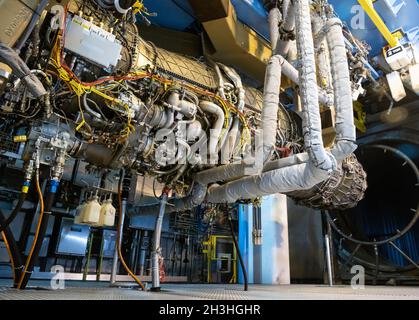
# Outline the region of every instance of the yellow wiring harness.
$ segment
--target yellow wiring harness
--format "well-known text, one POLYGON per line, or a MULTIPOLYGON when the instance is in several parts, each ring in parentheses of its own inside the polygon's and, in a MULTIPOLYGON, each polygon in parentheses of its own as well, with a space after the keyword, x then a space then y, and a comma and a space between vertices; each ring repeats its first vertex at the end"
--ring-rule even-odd
MULTIPOLYGON (((69 89, 77 95, 80 110, 81 122, 76 126, 76 131, 80 131, 83 127, 87 125, 80 100, 84 94, 93 93, 103 98, 110 103, 116 104, 124 108, 127 120, 127 125, 120 135, 122 140, 127 139, 131 133, 135 131, 135 127, 131 123, 132 120, 129 106, 120 100, 104 93, 110 89, 101 84, 108 82, 106 79, 97 81, 92 83, 86 84, 81 81, 73 74, 61 64, 61 58, 62 34, 59 34, 55 45, 53 54, 54 58, 50 61, 55 70, 51 72, 57 76, 68 85, 69 89)), ((243 126, 242 134, 240 139, 239 150, 243 151, 245 147, 250 141, 250 132, 245 115, 236 109, 232 104, 213 93, 190 85, 184 84, 185 87, 199 94, 214 98, 223 109, 225 114, 225 121, 223 131, 220 139, 227 133, 230 116, 230 111, 237 114, 243 126)), ((128 79, 137 80, 135 79, 147 78, 157 81, 164 85, 165 92, 169 86, 173 86, 176 82, 159 76, 158 75, 140 71, 128 74, 127 76, 121 78, 121 80, 128 79)))
MULTIPOLYGON (((55 69, 56 73, 61 80, 68 84, 70 90, 76 94, 78 98, 80 112, 82 120, 76 127, 76 131, 80 131, 86 124, 86 123, 80 101, 81 98, 84 94, 93 93, 103 98, 111 103, 117 104, 123 107, 126 114, 127 120, 127 125, 125 129, 121 132, 121 137, 124 139, 128 138, 131 133, 135 131, 135 127, 131 123, 132 120, 130 112, 129 107, 120 100, 108 95, 103 92, 103 88, 96 86, 89 86, 77 79, 75 75, 71 75, 62 65, 60 61, 61 61, 60 46, 61 38, 62 37, 58 36, 56 45, 54 49, 55 51, 55 59, 51 59, 51 64, 55 69)), ((134 74, 130 76, 139 76, 144 74, 134 74)))

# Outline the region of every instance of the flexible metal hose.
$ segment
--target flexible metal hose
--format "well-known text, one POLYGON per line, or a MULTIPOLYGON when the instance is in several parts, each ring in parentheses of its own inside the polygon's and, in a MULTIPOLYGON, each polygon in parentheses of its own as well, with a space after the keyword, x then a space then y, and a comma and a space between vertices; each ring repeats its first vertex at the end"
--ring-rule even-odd
POLYGON ((229 222, 230 230, 233 241, 239 260, 242 269, 244 281, 244 291, 248 291, 248 277, 247 272, 239 247, 234 230, 233 225, 230 214, 229 213, 228 222, 229 222))
POLYGON ((22 269, 23 268, 22 257, 18 246, 16 242, 12 232, 8 226, 5 226, 5 218, 3 214, 0 209, 0 225, 3 230, 1 233, 4 242, 10 259, 12 270, 14 283, 14 287, 17 287, 18 283, 18 279, 20 278, 22 269))
POLYGON ((117 230, 116 248, 118 255, 119 259, 127 273, 129 274, 142 289, 143 291, 147 291, 144 285, 141 281, 132 271, 128 266, 126 263, 124 258, 122 254, 120 242, 122 242, 123 217, 125 213, 122 211, 126 209, 124 208, 123 207, 123 201, 127 201, 122 199, 122 184, 124 173, 123 169, 122 171, 121 169, 120 179, 118 187, 119 214, 119 220, 117 230))
POLYGON ((39 255, 48 226, 48 222, 51 211, 55 198, 55 192, 48 191, 45 201, 43 197, 42 192, 39 181, 39 172, 37 169, 36 176, 36 187, 39 197, 40 205, 40 209, 39 218, 35 235, 34 240, 25 264, 25 267, 21 276, 18 286, 19 289, 25 289, 32 273, 34 267, 39 255))
POLYGON ((0 232, 3 232, 14 220, 21 209, 25 200, 26 200, 27 194, 22 192, 19 197, 18 203, 17 203, 12 212, 7 219, 5 219, 4 223, 2 222, 0 226, 0 232))

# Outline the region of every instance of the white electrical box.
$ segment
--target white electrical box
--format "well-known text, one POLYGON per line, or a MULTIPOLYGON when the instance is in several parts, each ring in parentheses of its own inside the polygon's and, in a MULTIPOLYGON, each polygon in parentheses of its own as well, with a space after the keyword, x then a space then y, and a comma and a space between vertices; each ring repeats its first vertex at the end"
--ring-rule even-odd
POLYGON ((395 47, 388 50, 387 51, 385 55, 386 60, 392 69, 392 70, 396 71, 406 67, 411 63, 411 60, 407 51, 402 45, 400 45, 395 47))
POLYGON ((405 97, 406 97, 406 92, 401 78, 399 72, 395 71, 393 72, 386 75, 386 76, 393 99, 397 102, 401 100, 405 97))
POLYGON ((412 89, 418 96, 419 94, 419 64, 416 64, 409 67, 410 82, 411 82, 412 89))
POLYGON ((93 24, 92 22, 85 20, 78 16, 75 16, 68 22, 65 34, 65 41, 64 48, 104 68, 111 68, 116 66, 121 57, 122 45, 117 42, 115 35, 93 24))

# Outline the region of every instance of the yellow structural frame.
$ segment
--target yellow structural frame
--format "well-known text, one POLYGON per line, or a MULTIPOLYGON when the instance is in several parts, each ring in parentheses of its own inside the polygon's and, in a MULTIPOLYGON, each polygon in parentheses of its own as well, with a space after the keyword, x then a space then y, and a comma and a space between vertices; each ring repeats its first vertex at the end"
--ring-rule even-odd
POLYGON ((398 40, 391 32, 386 25, 377 12, 374 8, 373 1, 371 0, 358 0, 359 3, 368 15, 378 29, 379 31, 386 40, 391 47, 394 47, 398 45, 398 40))
MULTIPOLYGON (((212 282, 212 273, 211 266, 213 261, 223 260, 217 258, 216 255, 217 239, 233 239, 229 236, 210 235, 208 241, 202 242, 202 244, 207 247, 201 251, 207 256, 207 282, 210 283, 212 282)), ((233 254, 232 262, 233 270, 232 278, 230 279, 230 283, 237 283, 237 253, 235 248, 233 254)))

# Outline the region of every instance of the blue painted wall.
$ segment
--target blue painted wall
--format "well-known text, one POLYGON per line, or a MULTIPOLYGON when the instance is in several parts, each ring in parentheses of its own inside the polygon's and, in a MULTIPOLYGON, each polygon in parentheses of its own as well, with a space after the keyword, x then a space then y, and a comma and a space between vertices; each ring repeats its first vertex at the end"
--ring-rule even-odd
POLYGON ((144 0, 144 4, 150 13, 157 13, 157 17, 151 17, 149 18, 152 23, 157 26, 173 29, 179 31, 184 31, 191 27, 194 23, 196 19, 193 14, 193 11, 189 4, 188 0, 161 0, 157 1, 153 0, 144 0))
MULTIPOLYGON (((254 283, 253 264, 253 242, 252 238, 253 218, 253 205, 240 205, 238 213, 239 225, 238 240, 240 251, 242 255, 246 269, 249 283, 254 283)), ((240 263, 238 263, 238 282, 244 284, 244 279, 242 269, 240 263)))
MULTIPOLYGON (((381 50, 387 43, 366 13, 362 9, 357 0, 330 0, 337 14, 346 24, 350 29, 354 36, 363 41, 367 42, 372 47, 371 55, 374 56, 380 54, 381 50), (356 21, 360 12, 364 14, 365 28, 359 29, 351 28, 356 26, 356 21)), ((388 27, 393 32, 401 28, 405 32, 411 31, 409 37, 411 42, 417 42, 416 32, 419 31, 419 5, 417 0, 378 0, 374 3, 374 7, 388 27), (393 4, 393 10, 387 6, 386 1, 393 4), (396 10, 400 4, 401 6, 399 11, 396 10)))
MULTIPOLYGON (((159 15, 149 18, 152 23, 157 26, 174 29, 174 30, 183 31, 192 30, 195 22, 195 18, 191 7, 188 0, 161 0, 157 1, 153 0, 144 0, 144 4, 150 12, 155 12, 159 15)), ((239 20, 251 27, 262 36, 268 39, 269 37, 269 30, 267 22, 267 14, 260 0, 231 0, 235 8, 239 20)))
MULTIPOLYGON (((418 42, 419 38, 419 7, 418 0, 377 0, 373 5, 391 31, 395 31, 400 28, 407 34, 405 41, 418 42), (393 6, 393 11, 389 6, 385 4, 390 2, 393 6), (399 11, 394 9, 401 5, 399 11)), ((364 13, 357 0, 330 0, 337 14, 346 24, 357 38, 368 43, 372 48, 371 54, 374 56, 378 55, 383 47, 387 44, 386 42, 368 16, 364 13), (351 23, 360 11, 364 14, 365 28, 361 29, 353 29, 351 23)), ((197 31, 194 14, 188 0, 144 0, 144 3, 150 12, 156 12, 159 16, 150 18, 153 24, 163 27, 174 29, 180 31, 197 31)), ((253 29, 263 37, 269 40, 269 30, 267 20, 267 13, 264 8, 261 0, 231 0, 237 12, 238 19, 253 29)))

